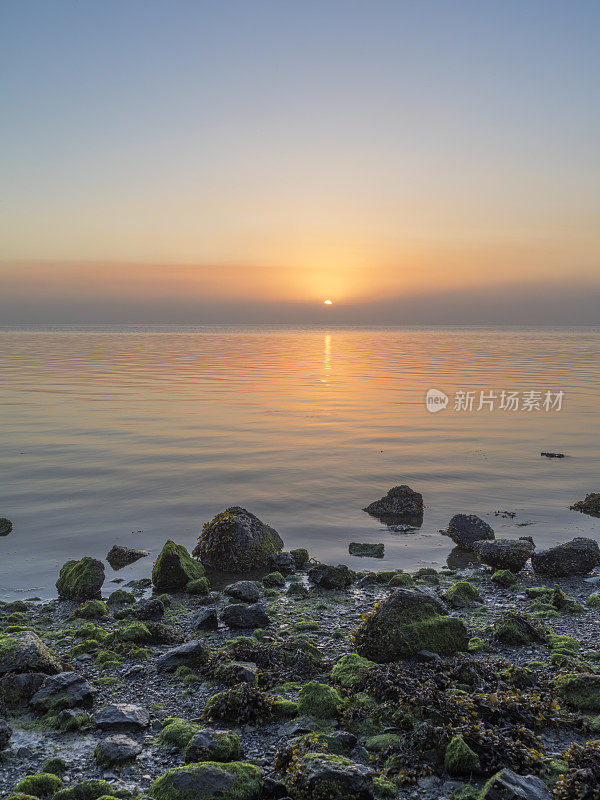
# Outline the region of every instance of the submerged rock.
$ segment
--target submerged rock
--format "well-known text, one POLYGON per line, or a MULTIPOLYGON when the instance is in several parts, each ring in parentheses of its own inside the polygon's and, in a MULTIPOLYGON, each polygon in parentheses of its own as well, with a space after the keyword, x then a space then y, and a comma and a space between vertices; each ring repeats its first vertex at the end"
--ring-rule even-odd
POLYGON ((184 546, 177 544, 169 539, 163 547, 152 570, 152 583, 159 592, 175 592, 184 590, 188 582, 204 577, 204 568, 199 562, 194 560, 184 546))
POLYGON ((545 550, 533 553, 531 557, 532 566, 536 574, 551 577, 564 577, 574 575, 585 575, 600 564, 600 548, 597 542, 589 538, 577 537, 570 541, 545 550))
POLYGON ((351 542, 348 547, 350 556, 351 555, 362 557, 384 558, 384 543, 363 543, 351 542))
POLYGON ((82 559, 69 561, 64 564, 60 571, 59 577, 56 583, 56 587, 61 598, 79 601, 101 598, 101 590, 105 577, 105 568, 101 561, 85 555, 82 559))
POLYGON ((208 761, 203 763, 169 769, 164 775, 153 782, 149 790, 149 795, 156 800, 192 800, 196 798, 207 800, 259 800, 263 784, 260 769, 256 766, 248 763, 236 762, 226 764, 208 761))
POLYGON ((216 570, 243 573, 259 567, 268 566, 270 556, 282 550, 284 543, 277 531, 243 508, 235 506, 227 509, 205 524, 193 554, 205 564, 216 570))
POLYGON ((523 539, 514 540, 508 539, 499 539, 490 541, 476 541, 473 545, 473 549, 479 560, 497 570, 509 570, 514 573, 520 572, 536 548, 531 541, 523 539))
POLYGON ((114 545, 108 553, 106 557, 107 561, 114 570, 118 570, 150 554, 145 550, 140 550, 121 545, 114 545))
POLYGON ((35 633, 31 631, 21 631, 4 635, 0 640, 0 676, 9 673, 22 673, 35 672, 53 675, 61 672, 60 662, 35 633))
POLYGON ((261 604, 257 603, 252 605, 234 604, 225 607, 221 613, 221 619, 229 628, 246 628, 253 629, 267 627, 270 623, 270 618, 261 604))
POLYGON ((362 510, 378 518, 383 522, 390 525, 406 522, 419 526, 422 524, 423 514, 423 499, 422 494, 413 490, 407 485, 400 485, 390 489, 385 496, 371 503, 362 510))
POLYGON ((318 564, 308 570, 308 577, 310 582, 321 588, 328 589, 344 589, 350 586, 356 577, 355 573, 349 569, 346 565, 336 565, 338 566, 318 564))
POLYGON ((464 549, 473 549, 474 542, 482 540, 491 540, 495 538, 494 532, 490 525, 476 515, 456 514, 450 521, 447 530, 447 535, 460 547, 464 549))
POLYGON ((589 515, 600 517, 600 493, 591 493, 586 495, 585 499, 577 502, 569 508, 576 510, 589 515))
POLYGON ((464 624, 458 617, 446 615, 445 608, 439 600, 423 591, 407 589, 396 589, 393 594, 365 618, 354 634, 355 651, 365 658, 381 663, 393 661, 413 655, 422 650, 426 650, 443 655, 449 655, 459 651, 467 651, 468 643, 468 635, 464 624))
POLYGON ((6 536, 11 533, 13 528, 11 520, 4 518, 0 518, 0 536, 6 536))

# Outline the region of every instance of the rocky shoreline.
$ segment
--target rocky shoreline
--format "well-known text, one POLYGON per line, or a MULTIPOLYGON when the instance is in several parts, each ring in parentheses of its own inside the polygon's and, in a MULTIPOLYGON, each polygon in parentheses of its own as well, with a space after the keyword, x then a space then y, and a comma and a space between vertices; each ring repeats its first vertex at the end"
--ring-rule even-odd
MULTIPOLYGON (((597 800, 600 796, 600 564, 596 543, 581 539, 541 556, 525 538, 505 546, 474 519, 457 520, 448 535, 465 536, 483 563, 463 569, 352 572, 348 567, 315 563, 303 549, 286 553, 278 533, 245 510, 233 506, 206 525, 193 557, 182 545, 167 542, 147 579, 123 585, 106 595, 103 563, 89 557, 64 565, 57 582, 59 598, 50 602, 31 600, 0 604, 0 792, 12 800, 103 800, 141 797, 156 800, 232 800, 418 798, 425 800, 597 800), (238 571, 238 578, 220 592, 212 591, 219 563, 238 571), (246 580, 250 570, 262 569, 261 580, 246 580)), ((412 493, 410 514, 418 513, 412 493)))

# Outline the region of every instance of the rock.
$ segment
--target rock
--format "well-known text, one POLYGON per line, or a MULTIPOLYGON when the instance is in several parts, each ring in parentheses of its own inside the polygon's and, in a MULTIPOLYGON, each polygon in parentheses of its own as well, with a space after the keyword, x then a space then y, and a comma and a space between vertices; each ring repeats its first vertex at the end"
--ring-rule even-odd
POLYGON ((190 741, 185 751, 185 764, 196 763, 204 761, 221 762, 238 761, 241 756, 241 749, 239 737, 235 732, 227 730, 211 730, 205 729, 197 732, 190 741))
POLYGON ((207 630, 216 630, 218 627, 218 616, 216 608, 202 608, 192 617, 192 625, 194 629, 207 630))
POLYGON ((591 493, 586 495, 585 499, 577 502, 569 508, 594 516, 600 517, 600 493, 591 493))
POLYGON ((30 704, 39 711, 60 710, 67 708, 91 708, 97 690, 90 685, 82 676, 74 671, 60 673, 46 678, 41 686, 31 699, 30 704))
POLYGON ((530 541, 522 539, 515 540, 507 539, 499 539, 491 541, 476 541, 473 545, 473 550, 477 555, 479 560, 497 570, 509 570, 515 574, 523 568, 535 549, 534 545, 530 541))
POLYGON ((186 548, 168 539, 156 561, 152 571, 152 583, 159 592, 175 592, 184 590, 185 586, 191 581, 204 576, 204 570, 202 565, 191 557, 186 548))
POLYGON ((272 570, 279 572, 284 575, 290 575, 296 572, 296 564, 294 559, 290 552, 283 552, 274 553, 269 556, 268 565, 272 570))
POLYGON ((467 652, 468 638, 466 629, 462 621, 454 616, 447 616, 444 608, 440 601, 423 591, 407 589, 396 589, 391 596, 377 607, 371 614, 367 616, 355 632, 355 650, 363 657, 379 663, 385 663, 410 656, 422 650, 426 650, 443 655, 449 655, 459 651, 467 652))
POLYGON ((348 547, 350 556, 351 555, 362 557, 384 558, 384 543, 361 543, 351 542, 348 547))
POLYGON ((380 519, 384 524, 395 525, 403 522, 418 526, 422 525, 423 517, 423 499, 422 494, 413 490, 408 485, 402 485, 391 488, 386 495, 380 499, 373 502, 362 510, 380 519))
POLYGON ((145 550, 134 549, 123 545, 114 545, 108 553, 106 557, 107 561, 114 570, 118 570, 133 563, 141 558, 149 555, 149 552, 145 550))
POLYGON ((236 763, 224 764, 211 761, 184 767, 176 767, 169 770, 161 777, 154 781, 150 787, 149 794, 155 800, 191 800, 195 798, 206 800, 259 800, 262 789, 262 779, 260 770, 257 766, 246 763, 236 763))
POLYGON ((270 623, 270 618, 261 604, 257 603, 252 605, 234 604, 225 607, 221 613, 221 619, 229 628, 246 628, 253 629, 267 627, 270 623))
POLYGON ((9 519, 5 518, 0 518, 0 536, 6 536, 11 533, 13 528, 12 523, 9 519))
POLYGON ((22 673, 29 672, 39 672, 52 675, 61 672, 61 666, 59 661, 34 632, 28 631, 22 631, 3 635, 0 641, 0 675, 10 672, 22 673))
POLYGON ((475 515, 456 514, 451 519, 447 529, 447 535, 460 547, 471 551, 475 542, 481 540, 490 540, 495 538, 494 532, 489 524, 475 515))
POLYGON ((136 615, 139 620, 159 620, 165 615, 165 607, 163 602, 157 598, 140 599, 136 605, 136 615))
POLYGON ((566 456, 562 453, 550 452, 541 452, 541 456, 549 458, 563 458, 566 456))
POLYGON ((336 797, 342 797, 346 800, 372 800, 374 793, 373 774, 371 769, 361 764, 354 763, 345 757, 326 754, 308 753, 298 759, 291 771, 290 777, 290 783, 294 788, 294 794, 301 797, 319 797, 323 787, 327 787, 329 796, 336 797))
POLYGON ((46 674, 38 672, 34 672, 18 673, 10 672, 1 677, 0 683, 0 698, 4 698, 8 706, 18 706, 27 701, 36 693, 46 678, 46 674))
POLYGON ((551 577, 562 577, 574 575, 585 575, 595 567, 600 565, 600 548, 597 542, 589 538, 577 537, 570 541, 545 550, 533 553, 531 557, 532 565, 536 574, 551 577))
POLYGON ((0 718, 0 751, 5 749, 8 747, 10 739, 12 735, 12 729, 5 719, 0 718))
POLYGON ((108 766, 133 761, 142 751, 142 745, 124 734, 116 734, 107 737, 98 744, 94 752, 94 756, 99 764, 108 766))
POLYGON ((309 561, 309 555, 308 551, 304 548, 297 548, 290 551, 290 554, 294 562, 296 569, 303 569, 309 561))
POLYGON ((581 711, 592 712, 596 713, 600 712, 600 675, 589 673, 577 673, 562 675, 555 679, 555 687, 558 694, 571 706, 581 711))
POLYGON ((170 672, 175 670, 180 666, 187 666, 193 668, 203 666, 207 663, 210 658, 210 649, 202 640, 193 640, 169 650, 158 658, 156 665, 157 672, 170 672))
POLYGON ((148 726, 150 719, 150 715, 147 709, 139 705, 120 703, 114 703, 105 706, 96 713, 94 720, 96 725, 102 730, 121 731, 129 729, 142 729, 148 726))
POLYGON ((524 617, 513 612, 506 612, 496 619, 494 624, 493 635, 496 640, 510 646, 517 646, 534 643, 541 644, 545 642, 545 637, 543 633, 524 617))
POLYGON ((466 743, 462 735, 454 735, 450 741, 446 749, 445 754, 444 765, 446 770, 451 776, 458 777, 469 777, 480 772, 480 761, 477 755, 466 743))
POLYGON ((321 588, 328 589, 344 589, 350 586, 356 577, 355 573, 349 569, 346 565, 337 565, 337 566, 321 564, 317 564, 308 570, 308 576, 310 581, 321 588))
POLYGON ((261 592, 259 585, 255 582, 246 580, 236 582, 225 587, 224 594, 235 599, 245 602, 253 603, 259 600, 261 592))
POLYGON ((489 779, 482 790, 481 800, 550 800, 551 795, 544 783, 539 777, 530 775, 522 776, 505 767, 489 779))
POLYGON ((56 585, 60 597, 81 602, 85 600, 101 598, 101 590, 105 577, 105 570, 102 561, 86 556, 78 561, 74 560, 66 562, 61 569, 56 585))
POLYGON ((282 550, 283 542, 278 532, 245 509, 234 506, 217 515, 204 526, 193 555, 209 566, 216 570, 238 573, 249 571, 256 568, 267 566, 271 555, 282 550))

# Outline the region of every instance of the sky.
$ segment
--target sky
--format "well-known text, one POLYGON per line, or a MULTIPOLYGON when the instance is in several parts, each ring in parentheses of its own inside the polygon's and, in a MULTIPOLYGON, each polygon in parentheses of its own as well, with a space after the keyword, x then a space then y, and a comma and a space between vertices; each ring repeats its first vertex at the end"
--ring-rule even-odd
POLYGON ((0 323, 155 323, 274 322, 439 324, 600 324, 600 47, 600 3, 594 0, 227 0, 3 0, 0 9, 0 76, 3 110, 0 195, 0 323))

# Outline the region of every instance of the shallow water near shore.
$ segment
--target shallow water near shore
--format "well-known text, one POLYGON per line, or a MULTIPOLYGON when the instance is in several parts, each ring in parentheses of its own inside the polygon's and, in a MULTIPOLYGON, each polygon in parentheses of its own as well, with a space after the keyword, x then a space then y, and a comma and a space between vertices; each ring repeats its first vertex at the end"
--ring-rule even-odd
POLYGON ((243 505, 276 528, 289 548, 303 546, 322 561, 376 569, 446 564, 453 543, 438 532, 455 512, 475 513, 487 519, 501 536, 531 535, 539 547, 584 534, 600 541, 600 520, 568 510, 571 503, 600 488, 599 400, 600 382, 600 329, 339 328, 330 330, 223 326, 208 328, 92 328, 0 330, 1 387, 0 515, 13 520, 14 532, 0 539, 0 597, 54 596, 57 573, 63 561, 87 554, 103 559, 113 543, 149 550, 151 555, 116 573, 107 566, 107 579, 149 576, 151 563, 168 537, 192 549, 203 522, 230 505, 243 505), (402 482, 423 493, 426 508, 422 528, 413 534, 392 532, 360 509, 402 482), (497 408, 501 391, 564 392, 561 410, 508 411, 497 408), (357 558, 347 553, 350 541, 385 543, 384 559, 357 558), (447 409, 433 415, 425 408, 425 394, 432 387, 450 395, 447 409), (454 398, 459 391, 475 391, 473 411, 454 411, 454 398), (477 410, 481 390, 497 394, 494 410, 477 410), (543 459, 541 451, 565 452, 565 459, 543 459), (514 512, 514 517, 493 516, 498 510, 514 512))

